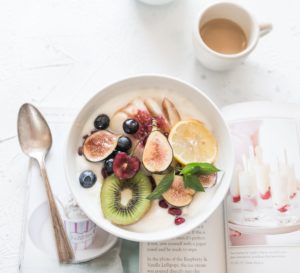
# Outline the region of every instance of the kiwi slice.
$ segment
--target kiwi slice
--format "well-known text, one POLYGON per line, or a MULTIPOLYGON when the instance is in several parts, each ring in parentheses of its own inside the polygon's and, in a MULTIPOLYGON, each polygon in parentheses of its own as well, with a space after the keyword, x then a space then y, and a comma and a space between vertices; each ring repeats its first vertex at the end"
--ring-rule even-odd
POLYGON ((109 220, 113 223, 119 225, 127 225, 135 223, 143 217, 145 213, 149 210, 151 201, 145 198, 150 194, 152 190, 152 186, 150 181, 148 177, 144 174, 142 172, 138 172, 133 178, 126 180, 119 180, 116 176, 112 175, 106 178, 103 182, 100 195, 101 199, 101 205, 103 213, 105 218, 109 220))

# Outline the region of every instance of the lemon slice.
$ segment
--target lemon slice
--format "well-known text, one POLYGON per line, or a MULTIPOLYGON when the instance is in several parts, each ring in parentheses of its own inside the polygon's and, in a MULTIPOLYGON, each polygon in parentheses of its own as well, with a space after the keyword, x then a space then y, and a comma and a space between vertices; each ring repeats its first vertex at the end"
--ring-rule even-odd
POLYGON ((186 120, 176 123, 175 125, 171 130, 169 137, 169 141, 173 149, 174 156, 177 161, 184 165, 194 162, 204 162, 211 163, 215 160, 217 153, 217 142, 215 138, 211 132, 207 129, 203 123, 197 120, 186 120))

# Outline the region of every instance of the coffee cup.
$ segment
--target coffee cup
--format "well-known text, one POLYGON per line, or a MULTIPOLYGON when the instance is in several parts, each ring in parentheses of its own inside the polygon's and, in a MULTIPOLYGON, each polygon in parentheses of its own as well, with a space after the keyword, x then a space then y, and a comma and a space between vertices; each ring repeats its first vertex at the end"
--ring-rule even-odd
POLYGON ((221 71, 230 69, 243 62, 256 46, 260 37, 265 35, 270 32, 272 28, 272 24, 258 24, 253 16, 244 8, 237 4, 229 2, 217 2, 205 7, 197 18, 193 31, 193 43, 196 57, 202 65, 212 70, 221 71))

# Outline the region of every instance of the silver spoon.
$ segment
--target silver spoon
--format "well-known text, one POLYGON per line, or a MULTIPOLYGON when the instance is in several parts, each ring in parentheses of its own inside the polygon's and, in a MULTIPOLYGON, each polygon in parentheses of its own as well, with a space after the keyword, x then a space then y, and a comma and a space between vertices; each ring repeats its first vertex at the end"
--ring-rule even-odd
POLYGON ((50 129, 46 121, 40 112, 32 104, 25 103, 20 108, 18 116, 18 136, 20 145, 24 153, 30 157, 36 159, 40 167, 41 174, 45 183, 45 185, 49 203, 54 231, 59 259, 60 263, 69 263, 74 257, 73 252, 63 226, 61 218, 58 211, 48 178, 45 165, 45 159, 52 144, 52 138, 50 129))

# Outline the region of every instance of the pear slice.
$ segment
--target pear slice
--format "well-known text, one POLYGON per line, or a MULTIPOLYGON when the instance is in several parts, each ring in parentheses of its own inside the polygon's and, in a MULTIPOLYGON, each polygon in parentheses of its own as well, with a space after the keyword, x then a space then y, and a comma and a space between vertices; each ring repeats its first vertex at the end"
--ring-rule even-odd
POLYGON ((121 109, 122 111, 126 113, 130 116, 133 117, 138 114, 139 111, 149 113, 147 108, 143 101, 140 97, 134 98, 131 102, 121 109))
POLYGON ((168 98, 164 98, 162 104, 162 106, 163 112, 168 121, 171 126, 173 126, 178 122, 181 120, 180 114, 179 113, 175 106, 168 98))
POLYGON ((156 100, 152 98, 148 98, 144 100, 144 104, 145 104, 148 110, 151 114, 153 117, 162 116, 163 116, 163 114, 162 110, 160 106, 156 100))
POLYGON ((123 134, 124 133, 123 128, 123 124, 126 119, 130 118, 130 116, 126 113, 122 111, 118 111, 111 117, 110 124, 110 130, 115 133, 119 134, 123 134))
POLYGON ((152 131, 148 137, 146 144, 144 148, 142 159, 143 165, 149 172, 154 173, 160 173, 164 171, 171 165, 173 158, 173 152, 170 144, 164 134, 157 130, 152 131))
POLYGON ((170 125, 163 112, 160 105, 155 99, 151 98, 148 98, 144 100, 144 102, 145 104, 152 117, 156 120, 157 124, 157 127, 161 129, 163 132, 168 133, 169 133, 170 129, 170 125))

